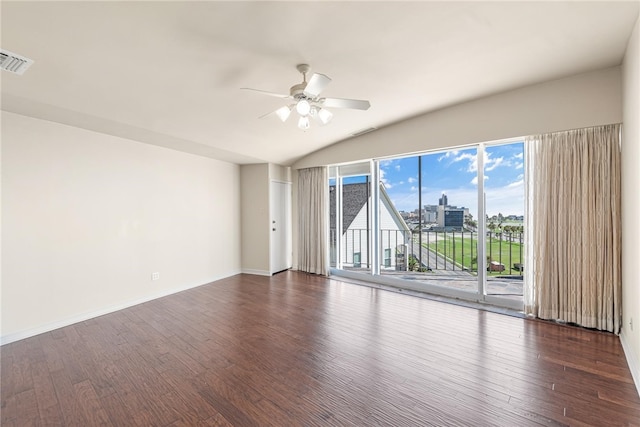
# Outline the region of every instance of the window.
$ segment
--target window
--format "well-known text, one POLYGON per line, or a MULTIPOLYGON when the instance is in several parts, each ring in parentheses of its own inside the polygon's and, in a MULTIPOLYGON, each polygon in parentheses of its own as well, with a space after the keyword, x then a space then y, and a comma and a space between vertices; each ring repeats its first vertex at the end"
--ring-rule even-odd
POLYGON ((336 252, 336 269, 343 272, 353 269, 364 270, 376 280, 388 284, 471 299, 510 298, 521 302, 523 261, 524 144, 520 141, 508 141, 373 161, 369 173, 361 174, 363 164, 336 166, 331 191, 342 195, 332 209, 332 229, 343 228, 331 242, 336 252))

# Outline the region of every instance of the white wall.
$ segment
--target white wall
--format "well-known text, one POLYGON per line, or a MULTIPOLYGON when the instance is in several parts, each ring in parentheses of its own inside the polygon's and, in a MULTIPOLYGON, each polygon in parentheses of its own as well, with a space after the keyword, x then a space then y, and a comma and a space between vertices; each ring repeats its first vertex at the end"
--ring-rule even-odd
POLYGON ((640 392, 640 272, 638 268, 638 242, 640 242, 640 170, 638 166, 640 162, 640 19, 636 24, 628 45, 623 65, 623 106, 624 112, 622 154, 622 220, 623 240, 622 244, 623 294, 623 326, 621 338, 629 364, 633 374, 636 385, 640 392), (633 330, 630 324, 633 318, 633 330))
POLYGON ((237 165, 2 111, 2 343, 8 342, 238 273, 240 269, 240 220, 239 169, 237 165), (160 280, 151 281, 152 272, 159 272, 160 280))
POLYGON ((622 122, 621 73, 619 66, 607 69, 525 87, 454 106, 410 119, 333 145, 300 159, 293 167, 297 169, 430 150, 556 131, 622 122))
POLYGON ((281 182, 288 182, 288 183, 292 182, 291 168, 287 166, 283 166, 269 163, 269 176, 270 180, 273 180, 281 182))
POLYGON ((270 275, 270 222, 269 199, 270 190, 269 169, 269 163, 242 165, 240 169, 241 173, 241 191, 242 259, 241 263, 242 271, 249 274, 270 275))

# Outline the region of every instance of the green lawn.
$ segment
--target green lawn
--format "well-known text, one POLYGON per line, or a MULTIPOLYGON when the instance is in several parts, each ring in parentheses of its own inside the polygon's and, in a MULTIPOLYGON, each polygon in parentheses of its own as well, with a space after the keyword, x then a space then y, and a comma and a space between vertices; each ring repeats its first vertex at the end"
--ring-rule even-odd
MULTIPOLYGON (((427 244, 423 242, 423 246, 436 251, 449 259, 453 259, 456 264, 456 268, 462 265, 467 269, 473 271, 477 271, 476 256, 477 258, 477 234, 456 232, 454 237, 454 233, 438 233, 439 241, 427 244)), ((518 263, 524 263, 524 255, 522 252, 522 245, 517 242, 512 242, 492 236, 487 247, 486 254, 489 261, 498 261, 505 265, 505 271, 501 273, 497 272, 490 272, 491 275, 508 274, 521 274, 521 272, 513 269, 513 264, 518 263)), ((452 268, 448 263, 447 269, 452 268)), ((442 268, 439 264, 437 268, 442 268)))

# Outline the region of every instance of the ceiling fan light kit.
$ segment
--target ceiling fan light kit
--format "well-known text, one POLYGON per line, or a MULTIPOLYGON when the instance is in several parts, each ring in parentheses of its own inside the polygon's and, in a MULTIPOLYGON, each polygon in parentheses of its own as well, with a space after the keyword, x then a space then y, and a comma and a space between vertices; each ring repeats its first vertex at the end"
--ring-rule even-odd
POLYGON ((314 73, 307 82, 306 75, 310 68, 308 64, 299 64, 296 68, 303 76, 303 82, 295 85, 291 87, 289 95, 280 94, 251 88, 240 88, 242 89, 255 91, 267 95, 287 99, 291 99, 295 102, 290 105, 281 107, 270 113, 261 116, 261 118, 276 115, 282 122, 286 122, 293 110, 299 115, 298 128, 305 130, 310 127, 310 118, 317 120, 321 125, 325 125, 331 121, 333 113, 324 107, 355 109, 362 110, 367 110, 370 106, 369 101, 363 100, 332 98, 321 98, 320 93, 332 80, 324 74, 314 73))

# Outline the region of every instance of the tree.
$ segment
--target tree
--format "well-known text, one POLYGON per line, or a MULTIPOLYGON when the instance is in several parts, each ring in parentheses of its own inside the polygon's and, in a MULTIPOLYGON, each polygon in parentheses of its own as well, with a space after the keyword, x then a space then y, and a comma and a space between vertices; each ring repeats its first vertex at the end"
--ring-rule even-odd
POLYGON ((464 221, 464 225, 469 229, 472 230, 477 229, 477 221, 473 220, 473 215, 471 214, 467 214, 469 215, 465 215, 464 221))

